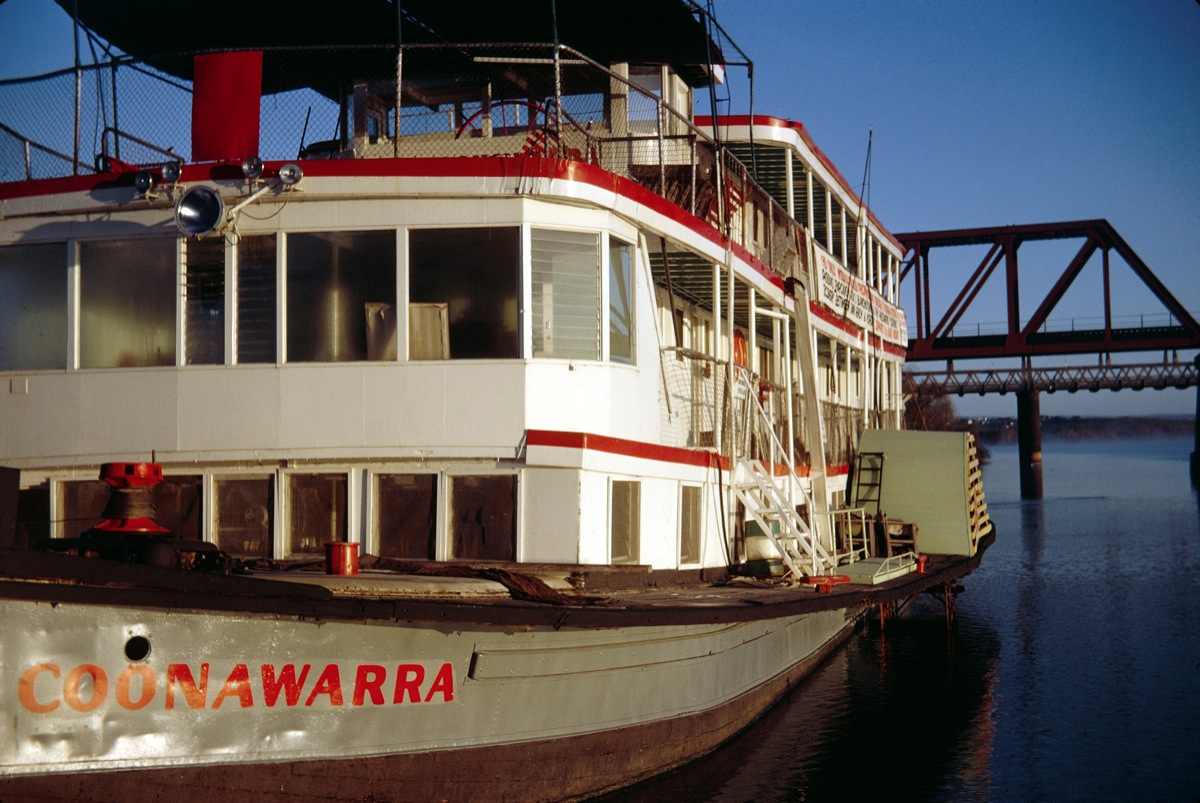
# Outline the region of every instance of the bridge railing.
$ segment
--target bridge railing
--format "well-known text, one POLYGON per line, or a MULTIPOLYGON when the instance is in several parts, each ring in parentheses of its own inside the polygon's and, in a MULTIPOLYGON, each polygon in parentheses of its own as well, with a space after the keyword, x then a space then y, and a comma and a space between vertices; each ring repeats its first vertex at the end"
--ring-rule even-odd
MULTIPOLYGON (((1154 329, 1174 328, 1184 325, 1175 315, 1169 312, 1136 313, 1113 315, 1110 323, 1114 330, 1154 329)), ((1104 316, 1079 316, 1068 318, 1049 319, 1038 329, 1038 333, 1094 332, 1105 330, 1106 323, 1104 316)), ((968 337, 999 336, 1007 334, 1008 326, 1006 321, 990 321, 986 322, 960 323, 941 337, 968 337)), ((908 338, 916 339, 916 326, 911 324, 908 328, 908 338)), ((1190 311, 1194 315, 1200 315, 1200 311, 1190 311)))

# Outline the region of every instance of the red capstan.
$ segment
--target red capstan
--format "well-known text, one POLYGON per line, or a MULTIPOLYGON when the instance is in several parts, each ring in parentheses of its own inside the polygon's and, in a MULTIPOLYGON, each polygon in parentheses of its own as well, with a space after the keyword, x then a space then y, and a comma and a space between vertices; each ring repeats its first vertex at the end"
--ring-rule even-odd
POLYGON ((100 479, 111 487, 109 503, 102 514, 104 518, 93 527, 96 531, 112 532, 165 533, 171 532, 155 521, 153 508, 150 498, 151 490, 163 480, 162 465, 155 463, 103 463, 100 472, 100 479))

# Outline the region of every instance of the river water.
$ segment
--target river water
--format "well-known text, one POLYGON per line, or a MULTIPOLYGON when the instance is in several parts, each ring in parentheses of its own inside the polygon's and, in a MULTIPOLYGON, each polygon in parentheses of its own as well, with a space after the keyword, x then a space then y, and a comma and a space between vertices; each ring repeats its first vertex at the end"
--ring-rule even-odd
POLYGON ((998 537, 979 570, 966 580, 955 623, 948 629, 938 600, 920 599, 884 630, 866 628, 760 721, 709 757, 619 794, 619 800, 842 801, 871 797, 943 801, 1200 801, 1200 506, 1188 478, 1189 439, 1045 442, 1045 500, 1025 503, 1019 499, 1016 446, 996 445, 983 477, 998 537))

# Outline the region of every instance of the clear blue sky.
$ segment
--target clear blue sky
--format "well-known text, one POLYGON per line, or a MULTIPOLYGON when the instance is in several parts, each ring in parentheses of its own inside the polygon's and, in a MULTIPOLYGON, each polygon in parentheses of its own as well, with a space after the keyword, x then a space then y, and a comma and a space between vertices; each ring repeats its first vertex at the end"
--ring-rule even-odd
MULTIPOLYGON (((1200 222, 1200 5, 1194 0, 1035 2, 878 2, 804 3, 781 0, 717 0, 717 16, 757 63, 756 112, 801 119, 846 176, 857 184, 861 177, 868 128, 875 132, 871 203, 887 227, 898 231, 1101 217, 1108 218, 1187 308, 1200 311, 1200 280, 1194 243, 1200 222)), ((0 77, 64 67, 70 60, 70 20, 50 0, 10 0, 0 5, 0 77)), ((1189 413, 1194 407, 1194 390, 1043 396, 1043 412, 1053 414, 1189 413)), ((1022 311, 1027 317, 1068 261, 1077 246, 1022 247, 1022 311)), ((982 252, 934 253, 935 289, 935 316, 947 305, 982 252)), ((1092 317, 1102 314, 1097 264, 1090 264, 1052 317, 1092 317)), ((1160 307, 1123 266, 1114 260, 1114 315, 1160 311, 1160 307)), ((1002 286, 996 275, 963 322, 1003 320, 1002 286)), ((1011 396, 960 401, 965 414, 1013 414, 1011 396)), ((733 77, 734 111, 746 111, 746 84, 733 77)))

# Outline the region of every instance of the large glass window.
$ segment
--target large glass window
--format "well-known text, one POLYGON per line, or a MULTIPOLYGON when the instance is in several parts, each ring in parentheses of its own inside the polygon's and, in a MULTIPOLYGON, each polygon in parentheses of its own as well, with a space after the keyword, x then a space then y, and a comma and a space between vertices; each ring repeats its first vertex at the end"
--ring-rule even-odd
POLYGON ((516 505, 517 477, 513 475, 481 475, 477 476, 455 476, 450 479, 453 557, 457 559, 475 559, 505 561, 516 561, 516 505))
POLYGON ((496 228, 426 229, 409 231, 409 359, 416 360, 489 358, 519 358, 521 354, 519 307, 520 289, 520 229, 515 227, 496 228))
POLYGON ((376 476, 376 530, 379 556, 404 559, 424 559, 431 560, 435 558, 437 489, 437 476, 433 474, 386 474, 376 476))
POLYGON ((611 484, 610 519, 611 563, 638 563, 640 554, 640 483, 636 481, 623 481, 613 480, 611 484))
POLYGON ((600 360, 601 289, 598 234, 535 229, 532 233, 532 301, 533 351, 535 357, 600 360))
POLYGON ((346 541, 347 525, 347 474, 293 474, 288 476, 289 546, 291 554, 306 553, 322 553, 326 542, 346 541))
POLYGON ((238 317, 237 358, 239 363, 276 363, 276 235, 245 236, 239 240, 237 255, 237 313, 238 317))
POLYGON ((155 520, 177 537, 186 540, 202 540, 201 522, 202 508, 202 479, 199 475, 181 476, 165 476, 162 482, 153 489, 153 498, 155 509, 155 520))
POLYGON ((274 477, 248 477, 217 478, 214 483, 216 500, 215 540, 219 548, 228 553, 241 556, 270 558, 273 552, 272 543, 274 512, 274 477))
POLYGON ((80 298, 80 364, 82 368, 162 366, 175 364, 176 261, 177 241, 173 238, 87 242, 80 244, 81 279, 80 298))
POLYGON ((225 289, 224 237, 185 241, 184 283, 185 301, 186 363, 190 365, 205 364, 223 364, 224 358, 225 289))
POLYGON ((609 336, 610 358, 614 361, 632 364, 635 360, 634 353, 636 324, 635 305, 636 289, 634 283, 634 247, 617 239, 610 239, 609 302, 609 336))
POLYGON ((11 246, 0 248, 0 371, 66 368, 67 316, 66 248, 63 243, 39 245, 11 246))
POLYGON ((395 322, 396 256, 395 249, 396 233, 389 231, 311 233, 287 235, 287 358, 289 362, 329 362, 375 360, 394 360, 396 356, 395 322))

